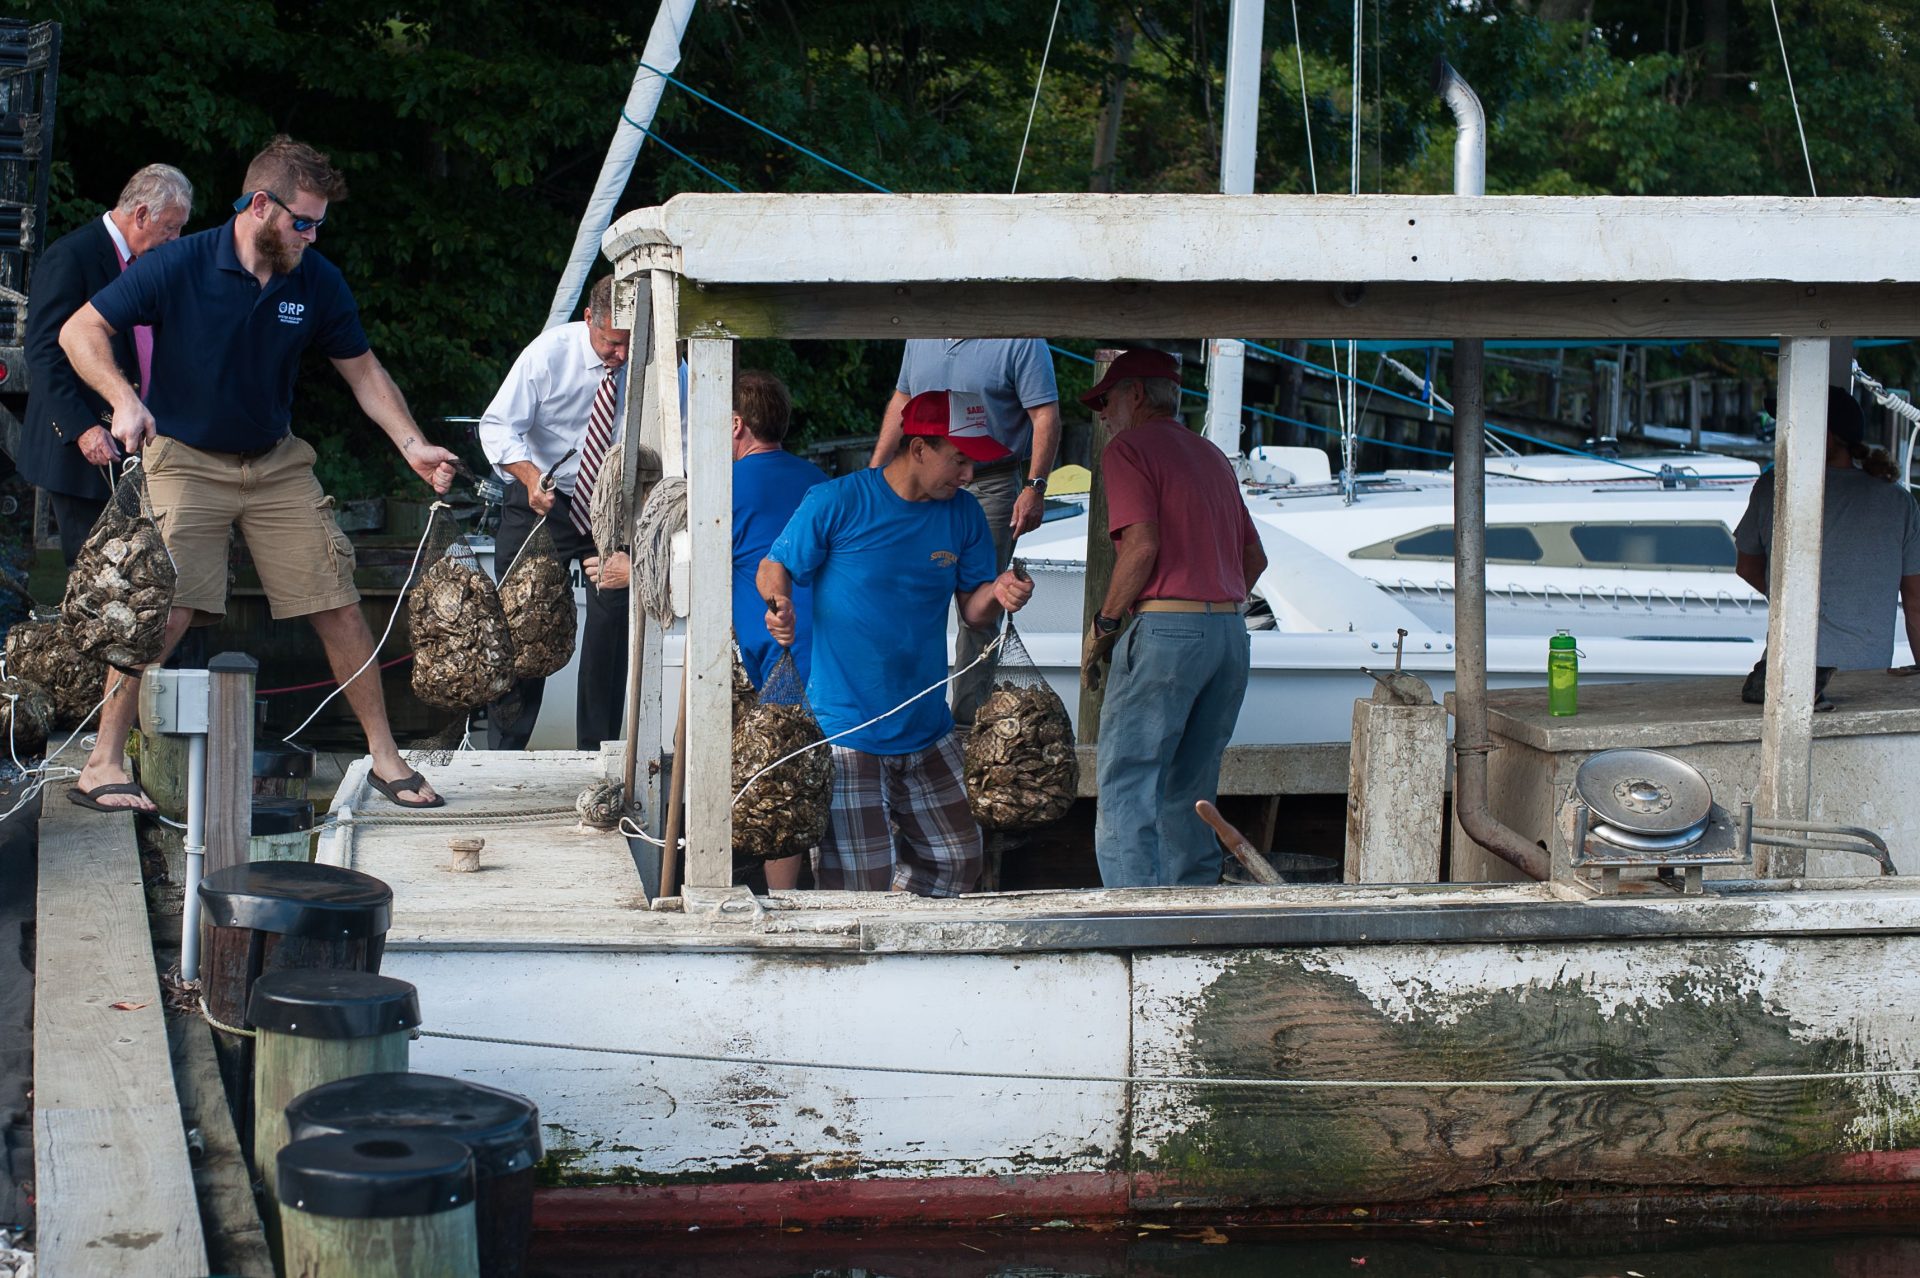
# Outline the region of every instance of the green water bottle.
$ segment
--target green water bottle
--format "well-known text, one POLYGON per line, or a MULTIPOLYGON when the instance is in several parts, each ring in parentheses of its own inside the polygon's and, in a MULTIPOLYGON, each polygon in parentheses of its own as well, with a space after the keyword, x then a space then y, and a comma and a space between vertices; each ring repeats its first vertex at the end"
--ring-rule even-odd
POLYGON ((1577 681, 1578 677, 1576 641, 1569 631, 1561 629, 1549 641, 1548 673, 1550 714, 1554 716, 1572 716, 1577 714, 1577 681))

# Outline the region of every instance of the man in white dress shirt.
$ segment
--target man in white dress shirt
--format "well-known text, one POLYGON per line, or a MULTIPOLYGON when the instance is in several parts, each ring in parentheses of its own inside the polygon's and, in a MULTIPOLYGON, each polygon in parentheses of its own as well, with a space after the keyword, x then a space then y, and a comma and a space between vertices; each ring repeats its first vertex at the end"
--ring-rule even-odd
MULTIPOLYGON (((496 572, 504 574, 542 516, 563 564, 591 559, 598 553, 590 533, 590 494, 600 463, 619 434, 623 415, 629 332, 611 327, 611 276, 593 284, 583 320, 548 328, 521 352, 482 418, 478 435, 487 457, 509 486, 496 542, 496 572), (552 471, 553 488, 543 489, 542 479, 552 471)), ((621 736, 627 645, 627 580, 609 568, 589 590, 580 645, 575 723, 578 749, 597 750, 601 742, 621 736)), ((488 736, 491 749, 525 749, 540 711, 544 680, 526 679, 488 711, 488 736)))

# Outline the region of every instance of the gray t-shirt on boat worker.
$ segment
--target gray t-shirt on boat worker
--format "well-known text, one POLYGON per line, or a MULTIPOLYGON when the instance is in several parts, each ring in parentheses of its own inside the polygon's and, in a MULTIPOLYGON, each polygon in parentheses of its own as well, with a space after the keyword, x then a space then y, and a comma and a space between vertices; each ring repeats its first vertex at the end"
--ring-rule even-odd
MULTIPOLYGON (((1817 664, 1845 669, 1883 669, 1891 665, 1901 576, 1920 574, 1920 509, 1906 490, 1854 467, 1826 469, 1817 664)), ((1768 555, 1773 535, 1774 491, 1772 472, 1755 482, 1747 508, 1735 530, 1736 548, 1745 555, 1768 555)))
POLYGON ((1027 410, 1057 401, 1058 396, 1051 354, 1043 339, 946 339, 908 339, 895 389, 910 396, 933 390, 960 390, 980 394, 986 401, 989 433, 1018 460, 1031 457, 1032 427, 1027 410))

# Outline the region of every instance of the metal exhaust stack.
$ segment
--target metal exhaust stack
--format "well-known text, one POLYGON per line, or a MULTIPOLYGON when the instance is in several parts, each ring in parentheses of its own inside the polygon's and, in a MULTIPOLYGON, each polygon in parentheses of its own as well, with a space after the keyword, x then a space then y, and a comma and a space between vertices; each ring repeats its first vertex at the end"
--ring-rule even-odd
MULTIPOLYGON (((1548 854, 1493 816, 1488 807, 1488 757, 1491 747, 1486 696, 1487 632, 1485 602, 1485 467, 1484 342, 1479 338, 1453 341, 1455 589, 1456 672, 1455 689, 1456 816, 1467 836, 1529 877, 1544 881, 1551 874, 1548 854)), ((1443 58, 1435 64, 1435 88, 1453 112, 1458 126, 1454 167, 1455 195, 1484 196, 1486 137, 1485 113, 1475 92, 1443 58)))

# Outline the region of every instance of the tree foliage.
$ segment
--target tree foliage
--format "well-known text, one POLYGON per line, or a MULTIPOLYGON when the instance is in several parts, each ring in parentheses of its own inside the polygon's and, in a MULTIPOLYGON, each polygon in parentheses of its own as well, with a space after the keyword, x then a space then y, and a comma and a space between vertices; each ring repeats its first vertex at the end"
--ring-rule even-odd
MULTIPOLYGON (((625 94, 655 13, 652 3, 312 0, 180 0, 163 20, 135 22, 107 0, 62 0, 26 8, 65 23, 54 231, 92 215, 137 165, 161 158, 181 165, 202 192, 195 228, 224 217, 248 155, 276 130, 329 149, 353 185, 320 241, 355 286, 374 343, 423 420, 478 412, 543 317, 625 94)), ((1077 190, 1216 190, 1228 0, 1062 0, 1030 137, 1021 149, 1053 6, 1005 0, 702 0, 654 131, 701 168, 647 142, 622 207, 654 204, 684 190, 817 191, 867 188, 697 96, 693 90, 891 190, 1010 190, 1077 190)), ((1430 89, 1433 59, 1445 55, 1473 82, 1491 114, 1488 189, 1503 193, 1806 194, 1809 183, 1768 0, 1435 0, 1363 3, 1360 102, 1352 92, 1353 5, 1307 0, 1266 10, 1257 191, 1444 191, 1449 183, 1453 123, 1430 89)), ((1778 0, 1814 174, 1822 195, 1907 194, 1920 167, 1920 69, 1907 56, 1920 41, 1920 7, 1897 0, 1778 0)), ((755 344, 744 354, 793 382, 802 438, 870 432, 898 367, 892 343, 755 344)), ((314 370, 301 382, 298 428, 323 440, 349 490, 394 482, 399 469, 360 444, 367 430, 333 377, 314 370)))

